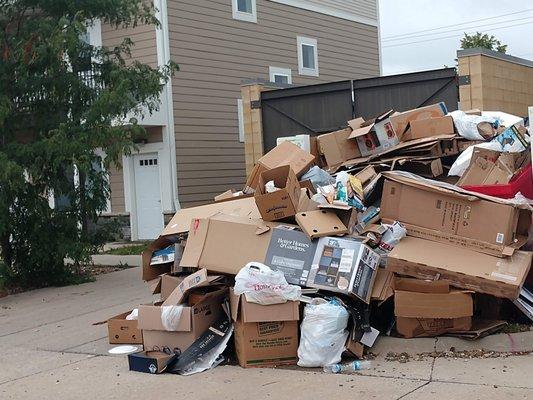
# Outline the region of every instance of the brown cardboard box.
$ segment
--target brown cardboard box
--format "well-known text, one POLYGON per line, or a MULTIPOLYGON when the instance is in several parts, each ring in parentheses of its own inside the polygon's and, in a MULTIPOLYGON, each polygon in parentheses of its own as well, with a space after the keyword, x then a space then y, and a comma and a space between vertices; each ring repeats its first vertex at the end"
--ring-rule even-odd
POLYGON ((371 300, 376 300, 382 302, 386 300, 394 295, 394 291, 393 287, 394 283, 394 273, 393 273, 382 268, 378 268, 375 280, 372 289, 371 300))
POLYGON ((436 280, 443 280, 456 287, 505 298, 514 299, 518 297, 520 289, 530 269, 533 253, 520 251, 515 251, 512 256, 503 258, 492 256, 452 245, 407 236, 399 242, 389 254, 387 261, 387 270, 401 274, 421 279, 436 280))
POLYGON ((457 330, 466 330, 470 329, 473 312, 473 302, 471 292, 453 290, 447 293, 423 293, 411 291, 407 291, 395 290, 395 314, 397 318, 397 332, 406 338, 436 336, 457 330))
POLYGON ((422 119, 435 118, 443 116, 447 114, 447 110, 445 104, 441 102, 441 103, 431 105, 400 113, 390 117, 390 121, 396 134, 401 141, 403 141, 403 137, 410 134, 410 125, 413 121, 422 119))
POLYGON ((381 216, 384 222, 400 221, 405 225, 409 235, 470 248, 493 255, 510 254, 517 238, 528 235, 520 222, 521 218, 526 219, 531 218, 531 211, 521 210, 503 200, 464 191, 457 187, 433 183, 395 173, 386 172, 381 205, 381 216))
POLYGON ((433 160, 423 160, 403 159, 398 161, 394 169, 410 172, 424 177, 432 178, 437 177, 443 174, 444 172, 441 160, 442 159, 438 158, 433 160))
POLYGON ((166 300, 169 296, 179 284, 183 281, 184 277, 182 276, 175 276, 166 274, 161 276, 161 286, 160 295, 162 301, 166 300))
POLYGON ((243 192, 247 194, 252 194, 254 193, 259 181, 259 177, 261 173, 267 170, 268 169, 259 164, 255 164, 247 179, 243 192))
POLYGON ((320 209, 320 210, 301 212, 296 215, 296 220, 302 231, 306 233, 308 237, 312 239, 325 236, 336 235, 342 235, 348 233, 348 229, 333 210, 320 209))
POLYGON ((130 314, 131 311, 114 316, 107 320, 109 344, 142 344, 142 334, 137 325, 137 320, 126 320, 126 316, 130 314))
POLYGON ((271 228, 277 224, 268 224, 261 220, 252 220, 247 218, 237 217, 220 214, 211 218, 194 220, 189 235, 180 265, 184 267, 206 268, 210 271, 235 275, 250 261, 262 261, 266 254, 271 235, 271 228))
POLYGON ((402 141, 406 141, 420 138, 446 134, 454 134, 454 124, 452 116, 443 116, 441 117, 413 120, 410 124, 410 130, 402 136, 402 141))
POLYGON ((192 289, 209 286, 212 286, 216 289, 220 289, 218 282, 222 281, 222 276, 214 275, 209 276, 206 269, 202 269, 197 271, 182 279, 182 280, 168 296, 165 300, 162 305, 166 306, 182 304, 189 293, 192 289))
POLYGON ((505 153, 479 148, 474 148, 470 164, 457 183, 460 186, 477 185, 508 184, 516 171, 515 164, 516 159, 509 153, 505 153))
POLYGON ((286 165, 268 170, 260 174, 258 186, 254 194, 255 201, 263 220, 268 221, 274 221, 284 219, 293 216, 297 213, 300 194, 300 186, 295 174, 292 170, 290 166, 286 165), (265 185, 270 181, 274 181, 275 187, 280 189, 271 193, 266 193, 265 185))
POLYGON ((231 317, 235 323, 234 339, 236 352, 239 364, 243 367, 266 367, 297 364, 298 337, 299 303, 290 301, 286 303, 266 306, 247 302, 245 296, 237 296, 230 290, 231 317))
POLYGON ((395 277, 394 282, 394 289, 400 291, 424 293, 441 293, 441 294, 450 292, 450 286, 448 282, 442 281, 430 281, 419 279, 408 278, 402 277, 395 277))
POLYGON ((352 131, 351 127, 341 130, 321 135, 317 137, 318 147, 319 151, 323 156, 328 167, 334 167, 348 160, 360 157, 361 155, 356 141, 348 139, 352 131))
POLYGON ((156 305, 140 305, 139 310, 138 328, 142 330, 143 338, 143 345, 145 350, 155 350, 167 347, 171 349, 179 349, 183 352, 185 350, 208 329, 210 325, 223 315, 222 303, 227 294, 227 289, 222 289, 207 294, 202 301, 192 306, 183 305, 183 307, 178 328, 176 331, 166 331, 161 321, 162 306, 156 305))

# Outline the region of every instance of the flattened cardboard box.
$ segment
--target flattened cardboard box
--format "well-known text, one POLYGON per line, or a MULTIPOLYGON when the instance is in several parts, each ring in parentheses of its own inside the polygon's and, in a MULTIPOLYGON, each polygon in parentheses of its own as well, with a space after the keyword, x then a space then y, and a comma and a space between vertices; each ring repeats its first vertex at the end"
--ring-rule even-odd
POLYGON ((424 119, 414 120, 410 122, 410 128, 409 132, 403 135, 402 140, 404 141, 444 134, 454 134, 454 124, 452 116, 443 116, 441 117, 430 118, 424 119))
POLYGON ((293 143, 286 141, 277 146, 258 160, 258 164, 262 166, 266 169, 273 169, 282 166, 289 165, 297 177, 299 177, 305 173, 314 163, 314 156, 307 151, 303 150, 293 143))
POLYGON ((298 209, 300 193, 300 185, 295 175, 290 166, 282 166, 262 172, 259 178, 259 183, 254 194, 255 202, 263 220, 268 221, 274 221, 287 218, 295 215, 298 209), (269 193, 266 190, 265 186, 269 181, 273 181, 275 186, 279 190, 269 193))
POLYGON ((530 269, 533 253, 520 251, 515 251, 512 256, 503 258, 492 256, 456 246, 407 236, 399 242, 389 254, 387 261, 387 270, 421 279, 436 280, 444 280, 456 287, 505 298, 514 299, 518 297, 520 289, 530 269))
POLYGON ((110 344, 142 344, 142 334, 137 325, 137 320, 126 320, 126 316, 132 311, 120 314, 108 319, 107 323, 108 329, 108 338, 110 344))
POLYGON ((306 284, 316 248, 316 243, 309 239, 307 235, 301 231, 293 227, 281 225, 273 229, 271 238, 264 261, 265 264, 274 270, 282 271, 288 283, 303 286, 306 284))
POLYGON ((308 281, 305 286, 329 291, 353 295, 366 303, 370 302, 373 284, 376 276, 380 258, 372 249, 359 241, 332 237, 319 238, 308 281))
POLYGON ((386 180, 384 184, 381 206, 381 216, 384 222, 399 221, 405 225, 410 235, 453 244, 467 246, 482 252, 501 254, 508 246, 513 244, 518 237, 527 235, 519 219, 530 219, 531 211, 521 210, 509 204, 494 198, 492 202, 485 197, 477 196, 473 193, 464 191, 454 191, 410 179, 401 175, 393 175, 385 172, 386 180))
POLYGON ((414 318, 396 317, 396 329, 400 335, 406 338, 425 337, 430 337, 439 336, 448 333, 452 333, 458 331, 470 330, 472 322, 472 317, 450 318, 414 318))
POLYGON ((247 302, 244 296, 237 296, 230 290, 230 301, 232 318, 235 323, 234 337, 236 352, 239 363, 242 367, 258 367, 296 364, 297 360, 298 338, 299 303, 290 301, 286 303, 266 306, 247 302))
POLYGON ((403 112, 399 114, 390 117, 390 121, 397 136, 402 141, 404 135, 410 135, 410 123, 415 120, 441 117, 447 114, 447 109, 445 104, 442 102, 440 103, 431 105, 403 112))
POLYGON ((205 268, 212 272, 236 275, 248 262, 263 260, 270 242, 271 234, 271 228, 278 224, 268 224, 261 220, 253 220, 246 218, 230 216, 221 214, 210 218, 193 220, 186 247, 181 260, 180 266, 184 267, 205 268))

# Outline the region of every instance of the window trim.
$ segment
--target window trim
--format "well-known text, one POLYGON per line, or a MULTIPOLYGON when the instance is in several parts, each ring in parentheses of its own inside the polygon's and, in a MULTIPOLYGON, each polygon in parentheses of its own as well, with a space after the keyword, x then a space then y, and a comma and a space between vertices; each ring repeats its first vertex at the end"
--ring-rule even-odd
POLYGON ((275 83, 275 76, 277 75, 279 76, 283 76, 287 77, 287 82, 288 84, 292 84, 292 72, 291 68, 286 68, 273 66, 269 66, 269 78, 270 82, 275 83))
POLYGON ((306 37, 298 36, 297 39, 298 63, 298 70, 300 75, 311 76, 319 77, 318 52, 318 44, 317 39, 310 38, 306 37), (303 65, 303 52, 302 45, 305 45, 314 47, 314 54, 315 68, 305 68, 303 65))
POLYGON ((257 13, 256 0, 249 0, 251 1, 252 11, 251 13, 243 12, 238 10, 238 0, 232 0, 232 13, 233 19, 244 21, 246 22, 257 23, 257 13))
POLYGON ((245 141, 244 121, 243 104, 243 100, 239 98, 238 100, 237 98, 237 106, 238 124, 239 142, 244 143, 245 141))

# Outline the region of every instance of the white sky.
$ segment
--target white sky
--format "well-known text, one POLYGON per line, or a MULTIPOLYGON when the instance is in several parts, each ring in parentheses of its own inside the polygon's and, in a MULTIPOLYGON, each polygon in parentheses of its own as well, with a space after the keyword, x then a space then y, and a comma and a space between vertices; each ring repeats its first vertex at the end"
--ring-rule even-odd
POLYGON ((533 0, 449 0, 445 1, 413 0, 379 0, 380 8, 383 74, 386 75, 441 68, 445 65, 450 67, 455 66, 456 51, 460 46, 460 40, 465 31, 469 33, 479 31, 493 35, 503 43, 508 45, 507 54, 533 60, 533 0), (445 28, 428 32, 411 33, 443 27, 445 28), (390 39, 394 36, 412 34, 406 37, 390 39))

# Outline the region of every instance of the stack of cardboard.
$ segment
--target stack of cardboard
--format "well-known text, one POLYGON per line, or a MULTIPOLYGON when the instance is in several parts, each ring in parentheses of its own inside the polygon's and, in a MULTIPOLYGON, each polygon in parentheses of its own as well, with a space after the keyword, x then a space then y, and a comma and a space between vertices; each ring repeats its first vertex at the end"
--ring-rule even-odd
MULTIPOLYGON (((160 301, 138 306, 138 321, 126 320, 126 313, 108 320, 110 343, 143 343, 145 352, 129 360, 133 369, 140 370, 152 359, 154 372, 166 370, 159 364, 183 363, 201 354, 211 340, 218 344, 221 337, 233 333, 234 352, 228 355, 244 367, 296 364, 302 304, 297 301, 271 305, 256 304, 233 292, 234 278, 247 263, 258 262, 282 273, 289 284, 301 286, 306 294, 299 300, 306 302, 312 297, 339 297, 351 313, 346 351, 349 356, 362 357, 381 331, 388 331, 395 323, 397 334, 407 338, 448 334, 476 337, 503 326, 501 321, 486 322, 479 319, 483 306, 476 302, 479 294, 515 301, 521 310, 528 310, 531 294, 524 285, 531 267, 532 253, 523 249, 528 239, 532 219, 531 208, 525 201, 493 197, 446 182, 423 178, 440 176, 460 152, 467 148, 454 131, 454 122, 443 103, 401 113, 389 111, 370 121, 359 118, 348 122, 346 129, 318 136, 315 141, 300 136, 280 140, 278 146, 263 156, 254 168, 242 191, 230 190, 217 197, 215 203, 178 211, 160 235, 143 254, 143 277, 154 294, 160 293, 160 301), (316 163, 337 172, 325 185, 301 177, 316 163)), ((511 182, 531 163, 526 153, 500 153, 480 149, 474 151, 470 165, 459 183, 478 186, 511 182)))

